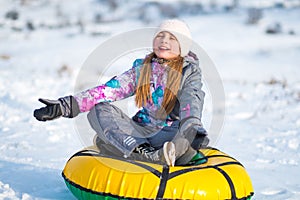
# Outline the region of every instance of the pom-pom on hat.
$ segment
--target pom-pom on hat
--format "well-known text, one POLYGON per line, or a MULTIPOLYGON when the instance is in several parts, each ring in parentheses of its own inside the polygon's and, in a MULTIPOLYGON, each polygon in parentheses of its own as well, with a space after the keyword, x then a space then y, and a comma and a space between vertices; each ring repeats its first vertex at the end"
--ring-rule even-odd
POLYGON ((181 56, 183 57, 187 55, 190 50, 192 43, 192 39, 190 31, 186 23, 180 20, 176 19, 170 19, 162 22, 156 31, 154 35, 154 39, 160 32, 165 31, 169 32, 175 36, 179 43, 181 52, 180 55, 181 56))

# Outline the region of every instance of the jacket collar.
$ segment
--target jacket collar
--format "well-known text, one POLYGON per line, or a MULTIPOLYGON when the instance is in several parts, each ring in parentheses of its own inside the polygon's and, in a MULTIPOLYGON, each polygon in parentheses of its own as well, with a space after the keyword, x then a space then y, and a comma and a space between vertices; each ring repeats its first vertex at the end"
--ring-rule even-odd
POLYGON ((187 67, 189 64, 193 64, 198 66, 199 64, 199 60, 196 54, 191 51, 184 57, 184 61, 183 68, 187 67))
MULTIPOLYGON (((183 69, 184 68, 190 64, 199 65, 199 60, 196 54, 191 51, 184 57, 183 69)), ((160 64, 166 64, 170 61, 162 58, 153 57, 155 58, 152 58, 152 62, 156 62, 160 64)))

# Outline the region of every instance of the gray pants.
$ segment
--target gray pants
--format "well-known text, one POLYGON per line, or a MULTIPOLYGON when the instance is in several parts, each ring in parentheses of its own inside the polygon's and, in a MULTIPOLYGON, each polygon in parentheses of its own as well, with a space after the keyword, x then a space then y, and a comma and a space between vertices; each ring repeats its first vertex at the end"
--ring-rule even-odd
POLYGON ((155 127, 150 126, 140 125, 129 117, 124 113, 117 107, 109 103, 98 103, 88 114, 88 119, 92 127, 96 132, 99 138, 107 144, 111 144, 119 150, 124 153, 125 156, 129 156, 135 148, 142 144, 146 143, 150 145, 156 149, 160 149, 166 141, 170 141, 174 142, 176 149, 176 158, 184 157, 182 155, 187 153, 191 155, 185 155, 186 159, 181 158, 182 162, 189 161, 193 155, 197 152, 190 147, 191 142, 192 142, 190 138, 195 138, 195 136, 191 136, 187 137, 183 135, 178 133, 179 127, 179 121, 174 121, 171 126, 160 129, 155 127))

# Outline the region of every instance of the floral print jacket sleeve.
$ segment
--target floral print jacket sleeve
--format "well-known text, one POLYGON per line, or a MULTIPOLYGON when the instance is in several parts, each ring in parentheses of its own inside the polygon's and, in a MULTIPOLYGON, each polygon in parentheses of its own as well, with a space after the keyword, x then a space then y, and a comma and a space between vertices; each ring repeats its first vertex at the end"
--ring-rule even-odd
POLYGON ((101 102, 111 102, 123 99, 131 96, 135 94, 136 87, 140 68, 144 59, 137 59, 133 64, 132 68, 120 75, 114 77, 104 84, 95 87, 84 91, 79 93, 74 96, 79 106, 80 112, 86 112, 88 111, 97 104, 101 102))

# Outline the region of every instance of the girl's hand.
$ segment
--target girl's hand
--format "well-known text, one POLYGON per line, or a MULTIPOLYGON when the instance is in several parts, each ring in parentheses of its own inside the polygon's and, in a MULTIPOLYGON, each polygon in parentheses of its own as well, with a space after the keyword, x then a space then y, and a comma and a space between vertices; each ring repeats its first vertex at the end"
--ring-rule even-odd
POLYGON ((59 100, 53 100, 43 99, 41 98, 38 100, 46 105, 46 107, 44 107, 34 110, 34 116, 37 120, 42 121, 52 120, 57 118, 61 116, 62 116, 61 104, 59 100))
POLYGON ((80 110, 78 104, 76 100, 73 96, 68 96, 60 98, 58 100, 54 100, 44 99, 40 98, 39 101, 45 104, 47 106, 34 110, 34 116, 37 120, 42 121, 46 121, 55 119, 61 116, 71 118, 76 117, 80 112, 80 110))

